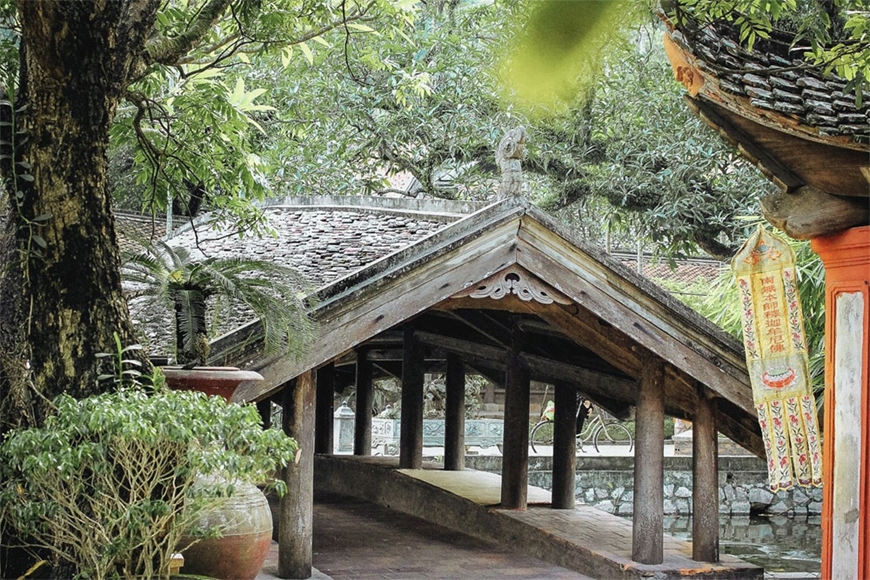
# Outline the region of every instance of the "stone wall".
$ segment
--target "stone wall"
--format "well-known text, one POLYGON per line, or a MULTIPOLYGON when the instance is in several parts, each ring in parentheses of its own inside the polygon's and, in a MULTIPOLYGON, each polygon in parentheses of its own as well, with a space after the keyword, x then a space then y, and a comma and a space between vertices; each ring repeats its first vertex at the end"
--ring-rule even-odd
MULTIPOLYGON (((756 457, 745 457, 719 457, 719 510, 721 514, 738 515, 761 513, 794 516, 818 516, 821 512, 822 488, 799 488, 774 494, 767 489, 767 474, 764 462, 756 457)), ((627 516, 633 514, 633 457, 581 457, 577 461, 575 494, 578 501, 617 515, 627 516)), ((666 457, 664 479, 664 514, 669 515, 692 515, 692 476, 691 457, 666 457)), ((550 457, 529 457, 529 484, 548 489, 552 488, 552 461, 550 457)), ((470 456, 465 459, 468 468, 501 473, 501 456, 470 456)))

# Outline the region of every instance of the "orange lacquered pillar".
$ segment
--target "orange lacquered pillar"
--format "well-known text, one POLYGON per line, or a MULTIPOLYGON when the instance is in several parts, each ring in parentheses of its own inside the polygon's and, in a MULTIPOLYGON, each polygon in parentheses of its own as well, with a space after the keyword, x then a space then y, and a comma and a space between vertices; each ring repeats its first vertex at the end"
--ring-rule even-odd
POLYGON ((870 363, 870 226, 848 230, 840 234, 813 239, 812 246, 822 259, 826 270, 826 351, 825 424, 823 453, 824 485, 822 526, 822 579, 851 580, 870 577, 870 448, 870 389, 868 385, 868 367, 870 363))

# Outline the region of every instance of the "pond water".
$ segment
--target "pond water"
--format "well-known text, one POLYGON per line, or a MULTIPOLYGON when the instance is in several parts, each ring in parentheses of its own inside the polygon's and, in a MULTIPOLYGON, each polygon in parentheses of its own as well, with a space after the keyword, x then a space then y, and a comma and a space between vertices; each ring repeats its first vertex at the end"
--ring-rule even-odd
MULTIPOLYGON (((754 516, 720 516, 720 552, 732 555, 754 564, 764 567, 766 572, 803 572, 819 574, 820 569, 821 539, 820 516, 800 517, 770 516, 754 516)), ((678 538, 691 539, 692 522, 690 517, 664 516, 665 533, 678 538)))

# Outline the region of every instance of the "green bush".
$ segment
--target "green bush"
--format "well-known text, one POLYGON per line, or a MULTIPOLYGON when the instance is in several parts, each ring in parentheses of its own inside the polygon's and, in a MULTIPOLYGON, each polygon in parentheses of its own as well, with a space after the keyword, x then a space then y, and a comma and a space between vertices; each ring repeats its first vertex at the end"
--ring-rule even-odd
POLYGON ((296 443, 278 430, 263 430, 255 407, 229 404, 219 397, 207 397, 201 393, 167 390, 158 372, 153 392, 134 385, 79 401, 64 395, 55 400, 56 412, 42 428, 12 432, 0 446, 0 529, 12 530, 15 538, 27 538, 30 546, 51 552, 58 560, 74 567, 80 578, 168 578, 170 557, 180 536, 202 512, 233 492, 232 481, 268 482, 284 493, 283 482, 272 479, 276 469, 295 459, 296 443), (192 487, 193 482, 204 478, 210 483, 192 487))

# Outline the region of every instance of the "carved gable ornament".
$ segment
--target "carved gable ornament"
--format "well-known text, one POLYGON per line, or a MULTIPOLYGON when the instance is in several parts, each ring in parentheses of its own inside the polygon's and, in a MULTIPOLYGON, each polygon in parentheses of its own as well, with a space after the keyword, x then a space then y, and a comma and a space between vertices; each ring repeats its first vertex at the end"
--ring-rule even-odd
POLYGON ((513 265, 452 296, 452 298, 488 298, 498 300, 512 293, 525 302, 534 301, 544 304, 556 303, 565 305, 573 303, 570 299, 521 267, 513 265))

